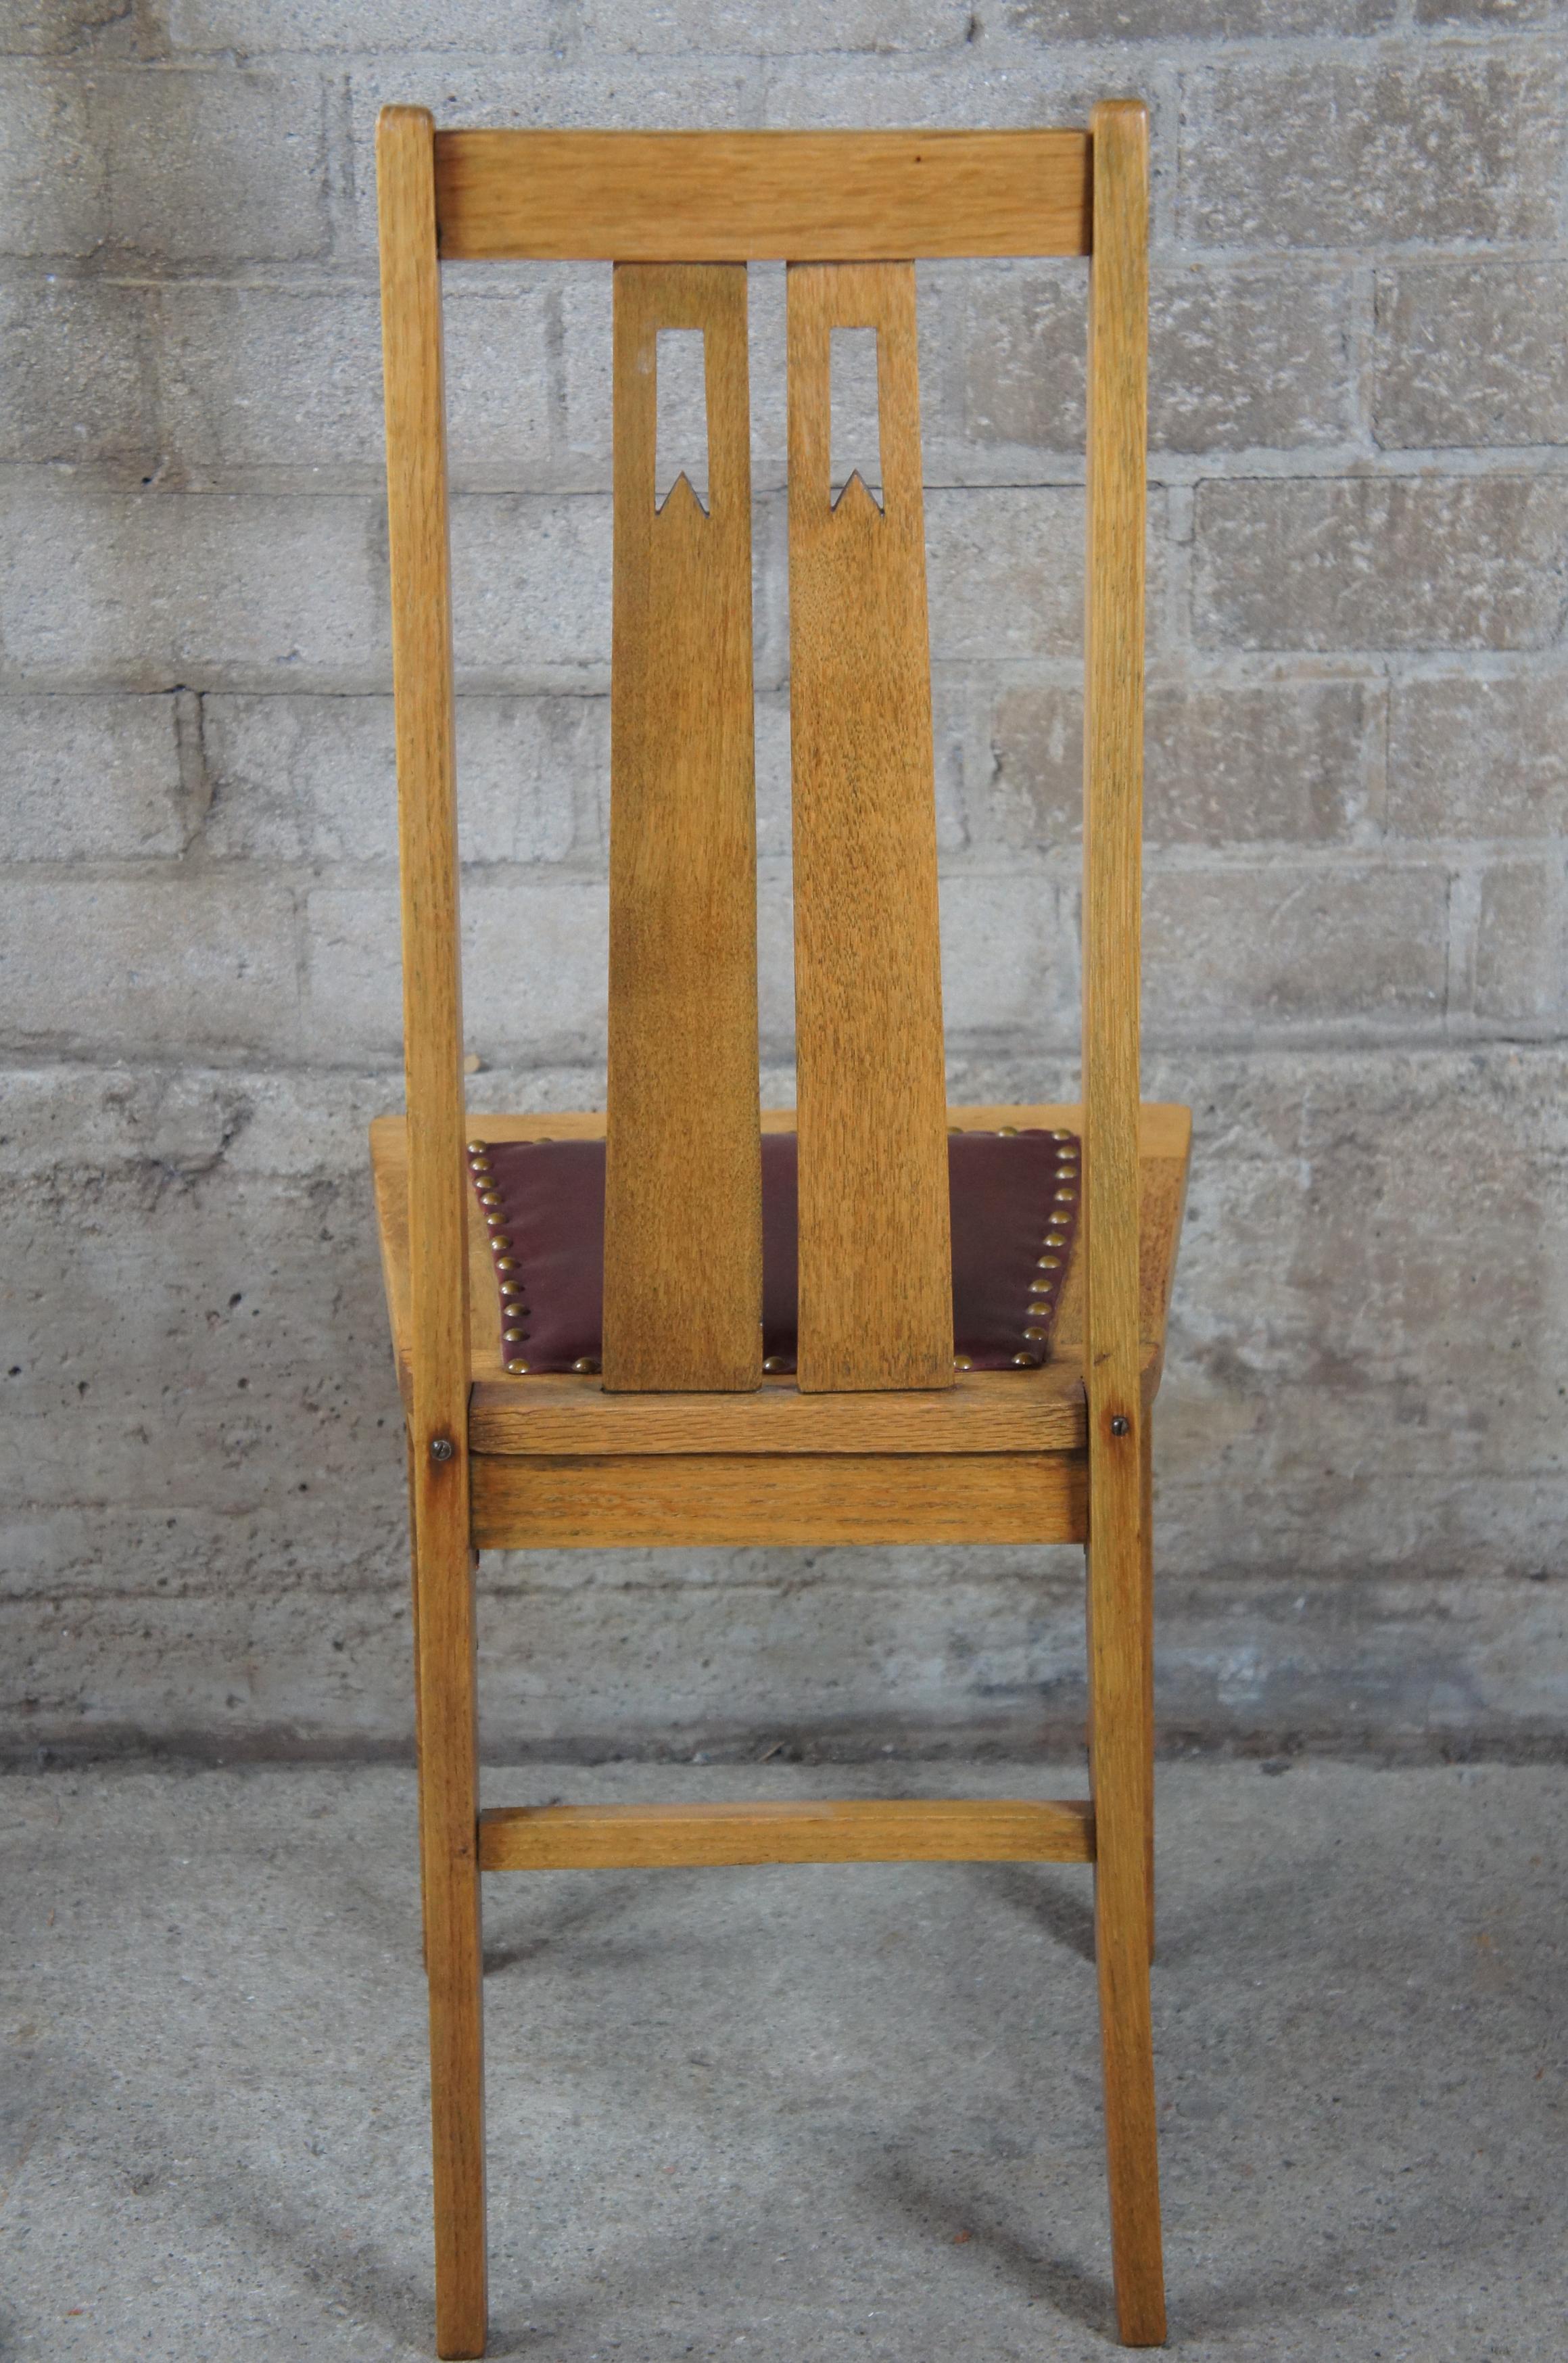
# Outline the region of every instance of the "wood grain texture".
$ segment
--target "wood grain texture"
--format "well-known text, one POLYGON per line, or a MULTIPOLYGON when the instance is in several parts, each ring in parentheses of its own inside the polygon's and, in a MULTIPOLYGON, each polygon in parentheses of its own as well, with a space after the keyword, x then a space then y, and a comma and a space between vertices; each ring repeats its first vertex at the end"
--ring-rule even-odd
MULTIPOLYGON (((1039 1371, 962 1372, 950 1390, 801 1396, 791 1379, 766 1379, 759 1392, 743 1395, 607 1396, 597 1379, 563 1374, 509 1378, 503 1371, 492 1262, 479 1210, 469 1193, 472 1360, 470 1448, 479 1452, 786 1451, 1067 1450, 1085 1445, 1082 1258, 1075 1254, 1061 1300, 1049 1362, 1039 1371)), ((1190 1149, 1190 1115, 1184 1107, 1147 1103, 1141 1113, 1140 1381, 1146 1403, 1157 1390, 1190 1149)), ((387 1116, 371 1126, 371 1156, 384 1277, 400 1383, 408 1397, 406 1134, 403 1118, 387 1116)), ((574 1113, 475 1118, 473 1130, 491 1139, 602 1137, 603 1115, 574 1113)), ((1058 1104, 949 1109, 950 1126, 992 1131, 1006 1123, 1081 1130, 1081 1107, 1058 1104)), ((792 1128, 793 1110, 764 1111, 764 1129, 792 1128)))
POLYGON ((1093 1818, 1087 1801, 923 1800, 780 1801, 752 1804, 613 1805, 522 1807, 487 1810, 480 1818, 480 1858, 482 1870, 637 1868, 846 1862, 1028 1860, 1089 1862, 1094 1857, 1093 1818))
POLYGON ((802 1392, 952 1385, 953 1325, 933 778, 913 266, 793 265, 787 292, 790 580, 799 1180, 799 1387, 802 1392), (834 507, 830 490, 830 334, 847 326, 876 328, 884 509, 854 476, 834 507))
POLYGON ((1084 1020, 1084 1268, 1089 1476, 1088 1624, 1092 1781, 1097 1816, 1096 1921, 1114 2276, 1120 2335, 1125 2345, 1162 2344, 1165 2328, 1150 2004, 1146 1834, 1151 1803, 1145 1725, 1148 1683, 1143 1553, 1138 1158, 1141 866, 1147 372, 1148 143, 1146 110, 1135 101, 1099 105, 1092 116, 1094 215, 1089 300, 1085 751, 1084 1020))
POLYGON ((436 136, 437 201, 442 260, 594 260, 665 261, 845 261, 994 255, 1071 255, 1088 252, 1089 234, 1089 142, 1082 131, 686 132, 480 130, 446 131, 436 136))
POLYGON ((1085 1537, 1085 1471, 1081 1456, 1004 1454, 900 1455, 622 1455, 601 1456, 473 1455, 473 1538, 481 1548, 600 1548, 922 1543, 1081 1542, 1085 1537))
POLYGON ((762 1227, 759 1137, 746 273, 743 265, 618 265, 614 276, 614 515, 608 1098, 603 1380, 607 1391, 747 1390, 761 1384, 762 1227), (656 512, 657 356, 659 328, 701 329, 705 341, 710 505, 706 516, 684 475, 656 512))
POLYGON ((1152 1962, 1155 1954, 1155 1851, 1154 1592, 1153 1453, 1154 1427, 1152 1403, 1145 1401, 1141 1442, 1142 1609, 1144 1692, 1142 1720, 1144 1759, 1144 1820, 1145 1892, 1149 1955, 1152 1962))
POLYGON ((380 117, 377 146, 403 955, 409 1225, 408 1310, 419 1699, 422 1870, 431 2032, 437 2352, 445 2357, 482 2355, 486 2337, 486 2263, 480 1908, 476 1851, 477 1765, 467 1420, 469 1379, 450 598, 439 282, 436 246, 432 119, 423 109, 389 108, 380 117))

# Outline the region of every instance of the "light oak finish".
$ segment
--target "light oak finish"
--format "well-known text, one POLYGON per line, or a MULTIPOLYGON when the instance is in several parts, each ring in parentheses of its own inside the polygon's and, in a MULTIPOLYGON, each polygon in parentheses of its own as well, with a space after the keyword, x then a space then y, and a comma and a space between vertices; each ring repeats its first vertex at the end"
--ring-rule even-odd
POLYGON ((1092 114, 1095 220, 1089 295, 1083 955, 1085 1368, 1088 1402, 1089 1502, 1088 1628, 1092 1789, 1097 1814, 1096 1921, 1112 2239, 1119 2335, 1127 2345, 1162 2344, 1165 2330, 1149 1981, 1147 1831, 1152 1813, 1143 1514, 1139 1279, 1139 1026, 1147 362, 1147 116, 1139 103, 1101 104, 1092 114))
POLYGON ((437 205, 443 261, 602 259, 622 261, 861 261, 997 255, 1078 255, 1089 250, 1090 141, 1079 131, 624 132, 471 129, 436 136, 437 205))
POLYGON ((480 1855, 484 1870, 605 1869, 898 1861, 1093 1861, 1094 1821, 1087 1801, 922 1800, 792 1801, 744 1804, 544 1806, 491 1809, 480 1815, 480 1855))
POLYGON ((953 1312, 929 658, 912 265, 791 265, 787 282, 790 679, 799 1176, 799 1387, 802 1392, 952 1386, 953 1312), (834 506, 830 493, 830 354, 834 328, 866 325, 876 329, 884 508, 855 475, 834 506))
POLYGON ((430 2017, 438 2355, 481 2356, 487 2334, 480 1927, 476 1839, 477 1751, 467 1414, 469 1383, 456 786, 440 295, 436 246, 432 118, 421 108, 384 109, 378 128, 378 170, 403 949, 408 1220, 421 1249, 409 1267, 410 1435, 417 1622, 422 1871, 430 2017))
POLYGON ((1151 1427, 1189 1164, 1187 1112, 1139 1104, 1138 1029, 1148 199, 1145 111, 1112 102, 1084 133, 436 133, 423 109, 385 109, 378 131, 409 1115, 372 1130, 381 1252, 408 1435, 424 1920, 430 1991, 438 2353, 478 2357, 486 2342, 480 1868, 919 1859, 1049 1859, 1093 1862, 1116 2311, 1125 2343, 1157 2344, 1165 2331, 1149 1991, 1153 1903, 1151 1427), (508 1374, 485 1231, 468 1185, 461 1140, 603 1136, 602 1115, 463 1118, 450 606, 437 260, 609 258, 617 267, 609 1236, 605 1379, 508 1374), (1088 1541, 1091 1803, 874 1800, 681 1808, 550 1807, 478 1815, 472 1571, 479 1547, 1088 1541), (944 1108, 912 258, 1090 253, 1083 949, 1084 1107, 944 1108), (759 1245, 744 271, 763 256, 789 262, 790 519, 801 1109, 760 1116, 801 1135, 801 1307, 799 1381, 758 1380, 759 1245), (1043 1370, 953 1374, 945 1126, 1072 1128, 1085 1140, 1084 1215, 1043 1370), (706 339, 711 508, 682 485, 655 512, 657 328, 701 325, 706 339), (855 481, 834 508, 829 483, 833 327, 877 327, 884 505, 855 481))
POLYGON ((609 1023, 603 1381, 607 1391, 744 1390, 760 1385, 762 1267, 758 1072, 746 272, 742 265, 631 266, 614 271, 614 514, 609 1023), (657 353, 660 328, 700 329, 705 340, 710 507, 705 515, 684 474, 656 511, 657 353))
POLYGON ((973 1543, 1075 1543, 1086 1538, 1084 1457, 1072 1453, 837 1454, 778 1456, 760 1454, 473 1455, 472 1467, 473 1539, 480 1548, 575 1548, 973 1543))

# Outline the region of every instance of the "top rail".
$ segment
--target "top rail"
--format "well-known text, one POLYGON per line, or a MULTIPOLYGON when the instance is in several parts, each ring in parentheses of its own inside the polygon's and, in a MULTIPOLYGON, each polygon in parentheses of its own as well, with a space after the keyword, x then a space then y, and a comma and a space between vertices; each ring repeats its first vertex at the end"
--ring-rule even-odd
POLYGON ((438 237, 441 260, 608 260, 630 261, 853 261, 1088 254, 1091 236, 1091 136, 1077 130, 821 132, 553 131, 469 129, 437 132, 435 144, 438 237))

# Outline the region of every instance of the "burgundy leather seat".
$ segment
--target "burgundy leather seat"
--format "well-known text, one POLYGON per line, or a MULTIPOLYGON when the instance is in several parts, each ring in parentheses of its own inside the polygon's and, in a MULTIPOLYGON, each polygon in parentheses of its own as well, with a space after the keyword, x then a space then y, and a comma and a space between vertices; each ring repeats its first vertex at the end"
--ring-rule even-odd
MULTIPOLYGON (((1051 1326, 1072 1249, 1079 1202, 1079 1142, 1070 1132, 951 1133, 949 1154, 955 1361, 975 1369, 1036 1368, 1048 1357, 1051 1326)), ((525 1373, 597 1370, 602 1349, 605 1148, 602 1139, 476 1143, 469 1159, 491 1241, 502 1300, 503 1354, 510 1369, 525 1373)), ((797 1310, 797 1139, 792 1133, 762 1135, 764 1369, 783 1373, 795 1368, 797 1310)))

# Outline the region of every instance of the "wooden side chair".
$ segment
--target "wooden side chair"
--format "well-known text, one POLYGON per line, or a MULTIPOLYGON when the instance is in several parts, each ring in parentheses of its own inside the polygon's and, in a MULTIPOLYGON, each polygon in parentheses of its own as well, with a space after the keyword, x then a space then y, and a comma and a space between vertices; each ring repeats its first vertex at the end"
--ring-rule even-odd
POLYGON ((1140 103, 1098 105, 1088 132, 811 134, 440 132, 419 108, 386 109, 378 142, 403 928, 407 1113, 371 1135, 381 1246, 406 1418, 413 1510, 420 1830, 432 2060, 437 2354, 480 2357, 487 2336, 480 1874, 529 1869, 900 1860, 1048 1860, 1093 1864, 1116 2312, 1125 2344, 1165 2336, 1150 2014, 1152 1788, 1150 1427, 1188 1157, 1187 1111, 1139 1104, 1140 878, 1146 379, 1147 118, 1140 103), (1090 1786, 1088 1799, 478 1809, 473 1570, 482 1548, 1075 1542, 1088 1545, 1090 1786), (439 263, 490 259, 613 261, 614 516, 608 1113, 465 1120, 439 263), (945 1102, 913 265, 918 257, 1089 256, 1083 1106, 949 1108, 945 1102), (759 1111, 745 264, 786 261, 798 1109, 759 1111), (710 460, 706 506, 684 479, 655 505, 657 335, 701 330, 710 460), (874 328, 879 373, 880 497, 856 478, 833 500, 829 427, 833 330, 874 328))

